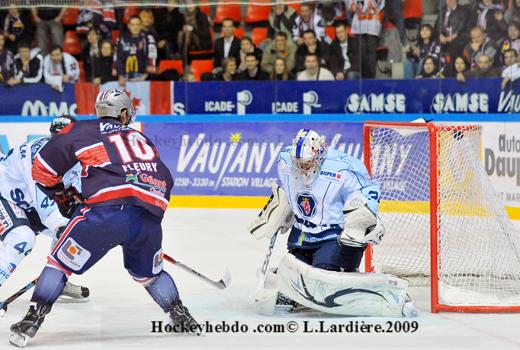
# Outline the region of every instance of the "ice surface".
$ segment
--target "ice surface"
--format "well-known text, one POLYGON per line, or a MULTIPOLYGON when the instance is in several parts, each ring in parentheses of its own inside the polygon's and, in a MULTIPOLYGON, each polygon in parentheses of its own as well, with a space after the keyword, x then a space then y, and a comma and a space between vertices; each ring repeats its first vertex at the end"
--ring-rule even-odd
MULTIPOLYGON (((416 288, 410 291, 421 311, 420 317, 416 319, 420 328, 414 333, 388 334, 329 334, 307 333, 259 334, 252 331, 258 324, 284 324, 290 321, 297 321, 301 329, 305 320, 315 327, 320 319, 328 324, 345 324, 352 321, 386 325, 387 321, 396 319, 336 317, 310 313, 279 315, 272 317, 259 316, 255 313, 252 302, 257 270, 263 261, 268 241, 256 241, 244 230, 257 213, 257 210, 169 209, 164 222, 164 251, 176 259, 216 280, 222 277, 226 266, 230 268, 233 279, 231 286, 224 291, 218 290, 166 262, 165 267, 174 277, 184 302, 199 322, 208 321, 215 324, 222 321, 246 323, 251 331, 245 334, 207 334, 201 337, 151 333, 151 322, 168 319, 141 286, 137 285, 124 270, 120 248, 115 249, 83 276, 73 276, 70 281, 88 286, 91 291, 91 302, 84 304, 56 304, 37 335, 27 348, 42 349, 187 349, 203 348, 238 349, 260 348, 371 349, 417 349, 421 348, 442 349, 520 349, 520 314, 506 314, 488 315, 450 313, 430 314, 428 289, 416 288)), ((5 286, 0 289, 0 298, 4 299, 40 273, 51 241, 46 237, 39 237, 35 250, 22 264, 5 286)), ((4 318, 0 320, 0 349, 8 349, 9 326, 22 318, 27 309, 31 291, 12 304, 4 318)), ((284 250, 283 239, 278 242, 272 261, 276 264, 284 250)))

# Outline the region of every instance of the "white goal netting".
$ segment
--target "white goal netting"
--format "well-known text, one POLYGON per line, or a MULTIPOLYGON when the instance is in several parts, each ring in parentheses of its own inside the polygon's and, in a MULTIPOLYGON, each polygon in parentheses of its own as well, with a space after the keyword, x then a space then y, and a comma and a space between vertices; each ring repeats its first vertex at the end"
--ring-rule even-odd
POLYGON ((386 272, 405 277, 417 285, 429 283, 431 276, 438 281, 439 305, 520 305, 520 235, 511 222, 505 210, 504 203, 497 197, 480 161, 481 131, 479 126, 436 126, 431 134, 427 126, 373 126, 369 133, 370 165, 372 177, 382 186, 381 216, 387 232, 381 244, 375 247, 373 253, 373 265, 378 272, 386 272), (430 141, 435 133, 438 141, 431 146, 430 141), (431 225, 430 217, 434 218, 437 227, 431 225))

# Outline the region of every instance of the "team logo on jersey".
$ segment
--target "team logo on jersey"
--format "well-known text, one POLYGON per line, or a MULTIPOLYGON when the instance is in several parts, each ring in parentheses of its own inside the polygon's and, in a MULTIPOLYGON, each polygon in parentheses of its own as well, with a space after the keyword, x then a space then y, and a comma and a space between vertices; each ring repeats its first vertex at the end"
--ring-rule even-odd
POLYGON ((162 270, 163 266, 163 257, 162 248, 155 253, 153 261, 153 265, 152 272, 153 274, 157 274, 162 270))
POLYGON ((81 269, 91 256, 90 252, 78 244, 74 239, 69 237, 64 243, 58 251, 58 257, 66 266, 75 271, 77 271, 81 269))
POLYGON ((341 180, 342 176, 342 174, 338 172, 329 171, 327 170, 321 170, 319 175, 321 179, 322 178, 331 181, 338 182, 341 180))
POLYGON ((297 194, 297 202, 298 208, 302 216, 309 218, 314 216, 316 213, 317 200, 316 199, 310 192, 302 192, 297 194))
POLYGON ((16 268, 16 265, 14 263, 10 263, 8 267, 8 269, 9 273, 13 273, 16 268))

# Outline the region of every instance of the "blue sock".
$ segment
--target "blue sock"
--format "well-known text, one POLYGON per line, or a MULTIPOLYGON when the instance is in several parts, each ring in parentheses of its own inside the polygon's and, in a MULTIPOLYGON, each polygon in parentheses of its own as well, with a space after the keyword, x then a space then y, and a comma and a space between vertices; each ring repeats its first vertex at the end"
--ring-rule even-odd
POLYGON ((35 287, 35 290, 31 299, 31 302, 34 302, 46 304, 53 304, 58 298, 61 294, 65 286, 67 279, 66 275, 61 271, 54 268, 49 267, 45 267, 42 272, 35 287))
POLYGON ((175 283, 172 278, 168 273, 163 270, 160 273, 152 284, 146 287, 145 288, 150 295, 157 304, 166 312, 168 312, 173 302, 179 298, 179 294, 175 283))

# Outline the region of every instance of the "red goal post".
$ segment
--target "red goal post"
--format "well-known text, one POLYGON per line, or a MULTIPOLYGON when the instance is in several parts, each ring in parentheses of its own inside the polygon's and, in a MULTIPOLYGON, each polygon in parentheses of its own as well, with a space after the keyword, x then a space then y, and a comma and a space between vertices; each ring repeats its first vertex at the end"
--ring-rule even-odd
POLYGON ((406 278, 414 285, 430 285, 431 297, 431 311, 484 312, 520 312, 520 236, 508 217, 503 204, 495 195, 490 181, 480 163, 481 137, 481 127, 473 124, 450 124, 387 122, 371 121, 364 124, 364 161, 371 176, 381 187, 380 215, 387 231, 380 245, 367 248, 365 254, 365 271, 387 272, 406 278))

